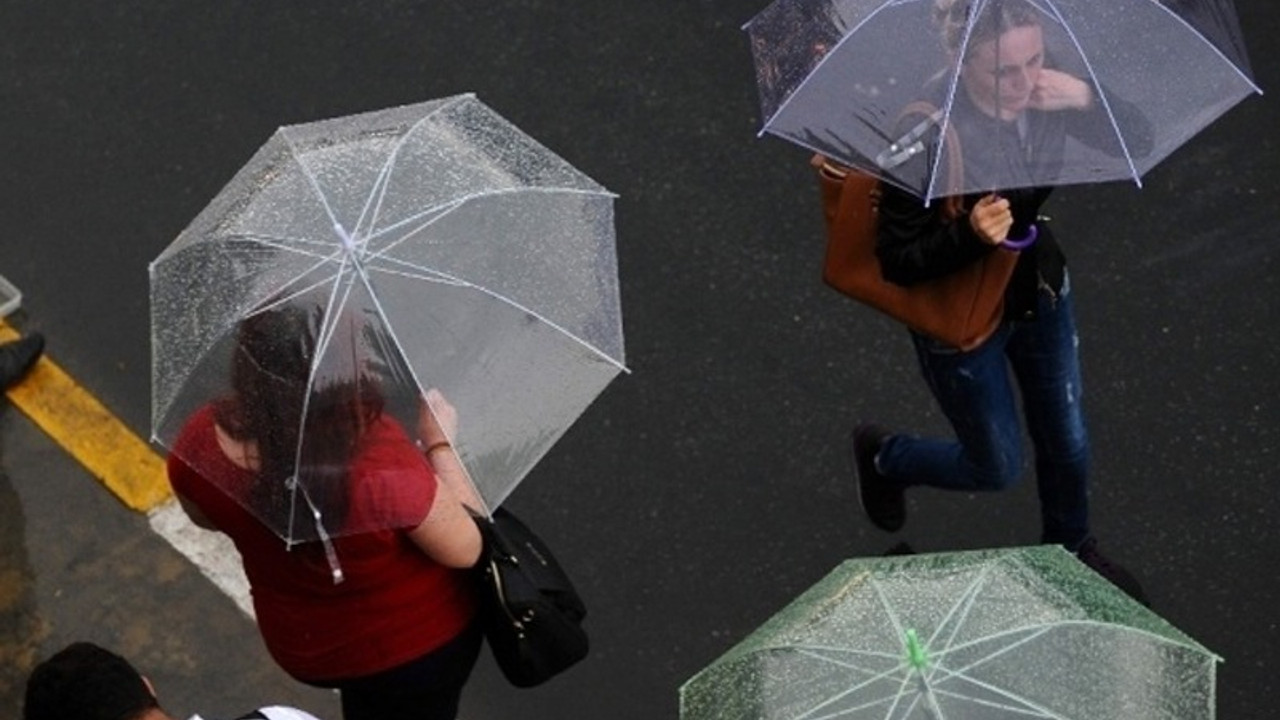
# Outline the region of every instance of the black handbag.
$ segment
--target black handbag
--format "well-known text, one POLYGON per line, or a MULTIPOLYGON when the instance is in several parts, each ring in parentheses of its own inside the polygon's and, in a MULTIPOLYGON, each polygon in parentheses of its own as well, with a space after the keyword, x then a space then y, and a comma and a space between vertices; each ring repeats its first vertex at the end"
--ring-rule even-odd
POLYGON ((588 637, 581 624, 586 614, 585 605, 568 577, 545 544, 528 527, 509 511, 500 508, 489 518, 475 517, 484 541, 484 549, 478 566, 481 590, 481 623, 495 660, 506 678, 516 687, 532 687, 543 683, 585 658, 589 649, 588 637))

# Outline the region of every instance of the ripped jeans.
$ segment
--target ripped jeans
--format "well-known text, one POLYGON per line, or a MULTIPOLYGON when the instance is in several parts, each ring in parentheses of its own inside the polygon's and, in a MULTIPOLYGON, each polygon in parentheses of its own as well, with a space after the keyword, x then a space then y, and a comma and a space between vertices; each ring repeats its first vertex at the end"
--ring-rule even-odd
POLYGON ((957 437, 954 442, 896 434, 887 440, 875 459, 878 470, 891 481, 906 486, 925 486, 964 491, 998 491, 1014 485, 1022 474, 1022 433, 1013 383, 1017 382, 1034 450, 1044 543, 1061 544, 1074 551, 1088 536, 1088 444, 1081 402, 1081 376, 1069 278, 1056 298, 1047 288, 1040 288, 1037 320, 1025 322, 1006 321, 979 347, 965 353, 912 332, 922 373, 957 437))

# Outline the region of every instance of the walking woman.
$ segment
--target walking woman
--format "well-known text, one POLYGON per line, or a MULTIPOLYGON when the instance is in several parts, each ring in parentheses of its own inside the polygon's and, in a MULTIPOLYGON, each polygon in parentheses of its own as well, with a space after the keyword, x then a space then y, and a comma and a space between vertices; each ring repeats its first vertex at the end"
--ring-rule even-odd
MULTIPOLYGON (((937 0, 936 9, 944 45, 961 67, 949 116, 961 148, 986 147, 983 153, 963 152, 965 178, 1008 178, 1011 189, 965 196, 953 221, 915 196, 886 183, 879 207, 877 250, 885 280, 906 286, 943 277, 994 253, 1018 252, 1017 262, 1004 294, 1004 320, 979 346, 963 351, 913 331, 911 337, 925 381, 955 431, 955 440, 919 437, 866 422, 854 430, 853 451, 860 502, 873 523, 886 531, 898 531, 906 521, 905 490, 918 485, 966 492, 1004 490, 1016 482, 1022 473, 1022 435, 1015 386, 1021 395, 1022 414, 1033 443, 1044 543, 1063 544, 1090 566, 1135 597, 1144 599, 1138 581, 1100 553, 1089 527, 1088 462, 1089 458, 1072 291, 1063 253, 1039 211, 1051 189, 1033 186, 1032 178, 1054 177, 1068 138, 1107 152, 1118 152, 1112 118, 1118 119, 1135 154, 1149 153, 1150 134, 1140 113, 1113 98, 1104 112, 1097 87, 1049 66, 1038 9, 1022 0, 989 0, 973 18, 968 0, 937 0), (1015 249, 1015 242, 1035 231, 1038 236, 1026 249, 1015 249)), ((941 77, 923 93, 926 101, 941 108, 951 79, 941 77)))
POLYGON ((386 411, 378 382, 358 370, 345 382, 323 382, 312 377, 320 329, 319 314, 283 306, 256 313, 243 321, 232 357, 232 394, 198 410, 186 423, 168 459, 169 478, 182 505, 195 524, 228 534, 239 550, 251 588, 259 629, 268 650, 283 670, 307 684, 339 689, 345 720, 455 720, 462 688, 478 656, 482 635, 473 621, 475 604, 469 572, 481 550, 481 536, 463 504, 473 496, 448 442, 457 423, 452 407, 434 391, 420 404, 416 443, 386 411), (299 512, 291 483, 305 474, 309 507, 323 505, 331 541, 288 545, 260 519, 294 513, 308 523, 311 515, 299 512), (335 582, 334 555, 341 568, 341 582, 335 582), (345 528, 388 527, 346 534, 345 528))

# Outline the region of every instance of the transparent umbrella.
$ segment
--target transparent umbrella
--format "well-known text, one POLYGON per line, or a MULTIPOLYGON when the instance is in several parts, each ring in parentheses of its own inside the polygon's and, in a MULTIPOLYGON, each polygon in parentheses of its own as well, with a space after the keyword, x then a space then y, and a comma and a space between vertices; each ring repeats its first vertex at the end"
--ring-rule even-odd
POLYGON ((1128 179, 1140 183, 1142 175, 1245 97, 1256 92, 1232 0, 775 0, 746 25, 753 52, 765 132, 773 134, 848 165, 860 168, 926 199, 959 193, 1128 179), (965 174, 960 187, 948 187, 943 158, 951 151, 944 128, 951 124, 963 149, 965 174), (935 112, 907 113, 922 102, 935 112), (1022 47, 1027 35, 1034 35, 1034 48, 1022 47))
POLYGON ((777 719, 992 720, 1039 718, 1058 720, 1154 719, 1185 720, 1213 717, 1217 656, 1102 579, 1059 546, 848 560, 680 688, 681 720, 777 719))
MULTIPOLYGON (((286 309, 306 337, 280 342, 306 342, 307 382, 293 400, 301 408, 297 458, 274 504, 248 502, 242 489, 225 489, 289 543, 404 524, 394 513, 344 514, 340 506, 351 499, 323 485, 326 468, 307 463, 331 440, 323 425, 333 417, 335 388, 358 386, 361 403, 375 394, 384 413, 411 431, 423 398, 434 388, 455 408, 459 423, 451 445, 487 510, 495 509, 624 366, 611 193, 506 121, 470 94, 279 129, 177 239, 151 263, 153 438, 170 449, 188 417, 231 393, 232 368, 248 356, 241 334, 247 319, 270 317, 286 309)), ((183 457, 196 470, 201 471, 201 457, 183 457)), ((287 323, 267 332, 287 335, 287 323)))

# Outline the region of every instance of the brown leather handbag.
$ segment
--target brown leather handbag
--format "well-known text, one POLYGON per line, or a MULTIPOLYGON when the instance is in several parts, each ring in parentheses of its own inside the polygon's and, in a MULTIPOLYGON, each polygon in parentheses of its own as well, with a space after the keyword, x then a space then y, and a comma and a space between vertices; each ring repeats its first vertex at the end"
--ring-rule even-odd
MULTIPOLYGON (((1003 250, 990 253, 978 261, 945 277, 901 287, 884 279, 876 252, 876 242, 880 180, 861 171, 836 165, 820 155, 815 155, 811 164, 817 167, 828 234, 822 280, 837 290, 896 319, 916 331, 965 351, 980 345, 996 330, 1002 318, 1005 291, 1019 254, 1003 250)), ((962 170, 959 144, 952 129, 948 128, 950 189, 959 189, 962 170)), ((953 221, 961 212, 957 195, 940 201, 942 215, 953 221)), ((927 107, 907 108, 928 116, 927 107)))

